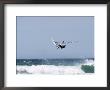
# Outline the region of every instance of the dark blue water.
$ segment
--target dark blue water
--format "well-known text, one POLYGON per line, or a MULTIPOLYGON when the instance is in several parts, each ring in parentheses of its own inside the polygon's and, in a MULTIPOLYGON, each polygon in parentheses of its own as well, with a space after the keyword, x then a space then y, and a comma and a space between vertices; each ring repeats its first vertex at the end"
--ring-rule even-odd
MULTIPOLYGON (((27 66, 36 65, 49 65, 62 66, 73 66, 85 63, 85 60, 87 59, 17 59, 16 61, 16 65, 29 65, 27 66)), ((93 60, 93 59, 92 58, 92 60, 93 60)))

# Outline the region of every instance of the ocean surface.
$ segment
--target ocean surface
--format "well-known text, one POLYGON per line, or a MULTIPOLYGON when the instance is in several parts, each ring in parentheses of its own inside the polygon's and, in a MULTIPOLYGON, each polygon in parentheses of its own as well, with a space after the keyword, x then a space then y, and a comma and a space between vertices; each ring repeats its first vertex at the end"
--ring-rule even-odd
POLYGON ((71 74, 75 75, 73 74, 83 74, 90 73, 94 73, 94 58, 90 58, 82 59, 78 58, 74 59, 76 58, 73 59, 69 58, 71 59, 67 58, 69 59, 17 59, 16 62, 16 74, 53 74, 60 75, 71 74))

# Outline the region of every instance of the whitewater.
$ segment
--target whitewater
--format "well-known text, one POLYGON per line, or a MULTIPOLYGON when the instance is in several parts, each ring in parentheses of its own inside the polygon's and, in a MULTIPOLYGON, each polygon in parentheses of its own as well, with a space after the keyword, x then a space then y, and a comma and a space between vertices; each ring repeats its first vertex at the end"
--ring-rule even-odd
POLYGON ((68 75, 69 74, 70 75, 74 74, 72 75, 77 74, 85 74, 85 73, 81 68, 82 65, 90 65, 88 66, 94 65, 94 61, 92 60, 91 60, 85 59, 87 60, 83 60, 86 62, 79 64, 71 66, 73 65, 69 66, 61 65, 55 66, 57 65, 17 65, 16 68, 16 73, 19 74, 52 74, 59 75, 63 75, 67 74, 68 75))

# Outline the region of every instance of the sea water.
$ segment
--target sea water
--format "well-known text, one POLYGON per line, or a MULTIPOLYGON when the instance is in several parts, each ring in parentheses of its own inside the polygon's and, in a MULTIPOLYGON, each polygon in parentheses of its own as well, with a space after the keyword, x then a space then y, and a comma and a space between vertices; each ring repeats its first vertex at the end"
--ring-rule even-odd
MULTIPOLYGON (((66 59, 65 58, 63 59, 17 59, 16 62, 16 73, 19 74, 54 74, 58 75, 73 74, 84 74, 88 72, 85 72, 82 68, 82 64, 83 66, 85 65, 87 69, 87 66, 92 66, 90 65, 94 66, 94 59, 92 58, 80 59, 78 58, 74 59, 76 58, 72 59, 71 58, 69 59, 70 58, 66 59)), ((92 73, 94 72, 90 72, 88 73, 92 73)))

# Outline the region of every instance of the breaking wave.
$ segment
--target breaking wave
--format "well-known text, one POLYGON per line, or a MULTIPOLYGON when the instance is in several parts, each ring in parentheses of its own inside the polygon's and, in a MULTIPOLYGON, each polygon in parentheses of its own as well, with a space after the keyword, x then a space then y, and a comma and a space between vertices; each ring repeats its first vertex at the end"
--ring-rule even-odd
POLYGON ((36 65, 38 66, 33 65, 31 66, 17 66, 17 73, 20 74, 24 74, 22 73, 29 74, 84 74, 84 71, 81 70, 80 65, 79 67, 77 66, 61 66, 47 65, 36 65))
MULTIPOLYGON (((42 65, 41 62, 39 64, 38 60, 36 65, 35 63, 36 63, 35 61, 37 60, 34 60, 32 61, 31 59, 31 65, 25 64, 25 63, 21 65, 20 65, 22 60, 20 61, 16 67, 16 73, 19 74, 50 74, 63 75, 67 74, 71 75, 76 74, 86 74, 86 72, 93 73, 94 71, 93 72, 94 64, 94 60, 86 59, 84 60, 79 60, 81 61, 76 60, 74 61, 73 59, 74 63, 74 64, 72 63, 71 65, 72 60, 64 61, 63 62, 58 60, 55 60, 58 62, 53 61, 55 62, 51 61, 48 61, 48 63, 45 62, 44 64, 44 61, 42 65), (62 64, 57 64, 59 63, 64 63, 62 64), (83 69, 82 67, 83 65, 83 69)), ((30 62, 29 60, 28 62, 30 62)))

